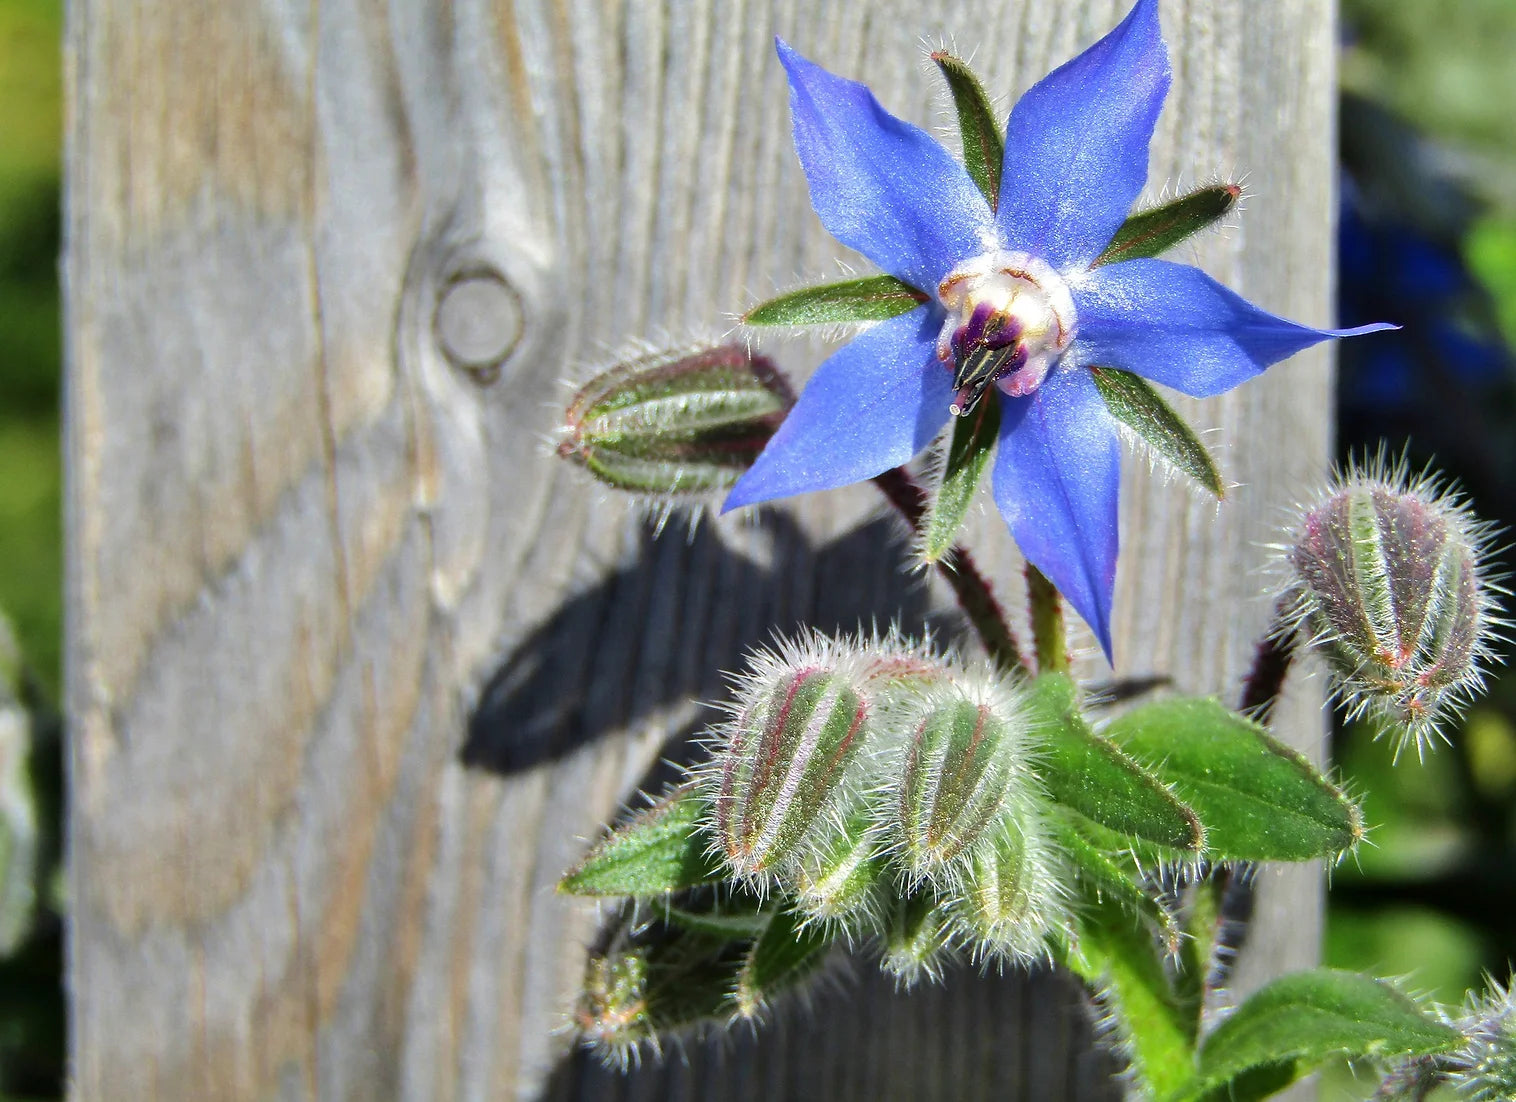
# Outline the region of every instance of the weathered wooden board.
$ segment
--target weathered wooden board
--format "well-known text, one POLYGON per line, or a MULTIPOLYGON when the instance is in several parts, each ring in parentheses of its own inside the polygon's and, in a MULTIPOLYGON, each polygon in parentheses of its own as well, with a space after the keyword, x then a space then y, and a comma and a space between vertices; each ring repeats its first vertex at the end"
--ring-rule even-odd
MULTIPOLYGON (((360 0, 77 0, 70 9, 66 288, 73 1085, 78 1098, 604 1097, 613 1085, 569 1053, 561 1027, 595 915, 550 890, 597 824, 626 799, 667 736, 699 721, 691 699, 720 693, 715 671, 778 626, 928 619, 941 596, 902 574, 900 552, 865 488, 809 500, 760 526, 733 520, 656 540, 625 506, 577 480, 543 446, 563 384, 632 339, 719 331, 758 294, 834 268, 838 251, 811 214, 790 145, 775 31, 834 69, 868 80, 904 116, 940 125, 946 102, 923 63, 922 36, 971 52, 995 90, 1008 98, 1115 22, 1116 0, 975 0, 938 9, 903 0, 806 6, 795 0, 465 0, 381 4, 360 0)), ((1207 268, 1265 306, 1314 322, 1326 321, 1331 280, 1333 21, 1331 0, 1173 0, 1163 8, 1178 78, 1155 145, 1152 185, 1247 172, 1247 220, 1197 251, 1207 268)), ((1062 984, 968 977, 939 993, 898 997, 864 978, 717 1060, 706 1051, 625 1084, 626 1097, 1089 1098, 1109 1096, 1062 984)), ((1267 610, 1257 572, 1276 509, 1324 467, 1328 428, 1328 359, 1317 352, 1196 413, 1221 431, 1227 473, 1242 484, 1221 511, 1131 463, 1117 629, 1121 669, 1170 671, 1186 689, 1231 692, 1267 610)), ((1265 906, 1289 914, 1255 960, 1262 971, 1311 959, 1318 922, 1316 876, 1266 881, 1265 906)), ((984 517, 977 539, 1003 589, 1012 590, 1016 559, 997 519, 984 517)), ((1308 693, 1281 714, 1313 750, 1321 724, 1308 693)), ((800 342, 775 348, 800 373, 820 355, 800 342)))

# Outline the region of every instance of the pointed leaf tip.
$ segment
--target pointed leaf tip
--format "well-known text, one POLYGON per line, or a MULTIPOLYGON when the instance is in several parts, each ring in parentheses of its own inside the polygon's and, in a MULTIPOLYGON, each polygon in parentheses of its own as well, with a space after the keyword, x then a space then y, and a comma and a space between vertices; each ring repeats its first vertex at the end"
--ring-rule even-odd
POLYGON ((1360 809, 1303 756, 1272 737, 1258 725, 1209 698, 1176 697, 1138 707, 1112 720, 1102 733, 1139 761, 1152 763, 1150 770, 1198 813, 1206 828, 1207 853, 1216 860, 1306 860, 1337 855, 1360 841, 1363 831, 1360 809))
POLYGON ((699 828, 706 811, 706 803, 692 785, 685 784, 669 792, 650 807, 634 815, 594 845, 581 862, 562 877, 557 888, 561 893, 585 896, 618 896, 641 897, 659 895, 723 879, 719 864, 710 855, 711 841, 699 828))
POLYGON ((993 108, 982 85, 972 70, 964 61, 944 50, 932 52, 931 58, 938 67, 949 86, 958 115, 965 168, 993 210, 998 202, 1004 155, 1004 139, 993 108))

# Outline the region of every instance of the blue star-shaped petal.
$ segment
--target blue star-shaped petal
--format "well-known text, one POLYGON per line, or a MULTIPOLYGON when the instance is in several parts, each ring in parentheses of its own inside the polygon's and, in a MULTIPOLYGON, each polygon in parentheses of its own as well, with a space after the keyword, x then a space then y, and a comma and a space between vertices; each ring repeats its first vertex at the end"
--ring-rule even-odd
POLYGON ((1194 396, 1217 395, 1318 341, 1391 327, 1318 330, 1261 311, 1193 267, 1148 258, 1091 266, 1121 226, 1146 181, 1150 138, 1171 81, 1156 0, 1140 0, 1117 28, 1027 91, 1008 118, 998 209, 993 211, 962 165, 928 134, 886 112, 865 86, 833 75, 777 41, 790 84, 795 144, 818 216, 837 239, 928 296, 918 308, 866 331, 823 363, 766 449, 726 499, 724 510, 859 481, 907 461, 932 441, 952 414, 967 412, 991 386, 1002 403, 1001 437, 994 472, 994 498, 1024 556, 1050 579, 1091 627, 1110 658, 1110 617, 1118 544, 1119 447, 1117 429, 1086 368, 1119 367, 1194 396))

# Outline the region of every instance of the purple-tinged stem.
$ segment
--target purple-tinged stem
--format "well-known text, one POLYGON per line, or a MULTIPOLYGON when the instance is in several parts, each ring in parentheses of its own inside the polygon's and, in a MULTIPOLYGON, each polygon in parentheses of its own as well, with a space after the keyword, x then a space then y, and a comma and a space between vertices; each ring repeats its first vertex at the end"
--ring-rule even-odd
POLYGON ((1269 724, 1273 710, 1283 689, 1298 644, 1298 631, 1289 625, 1287 601, 1282 598, 1275 611, 1275 617, 1267 632, 1257 645, 1252 666, 1244 682, 1238 710, 1265 727, 1269 724))
MULTIPOLYGON (((936 563, 937 570, 953 590, 959 604, 992 661, 1003 671, 1010 672, 1025 669, 1026 664, 1016 639, 987 580, 979 571, 967 549, 961 545, 955 545, 950 554, 936 563)), ((895 468, 874 477, 874 483, 914 530, 919 533, 927 510, 928 496, 904 468, 895 468)))

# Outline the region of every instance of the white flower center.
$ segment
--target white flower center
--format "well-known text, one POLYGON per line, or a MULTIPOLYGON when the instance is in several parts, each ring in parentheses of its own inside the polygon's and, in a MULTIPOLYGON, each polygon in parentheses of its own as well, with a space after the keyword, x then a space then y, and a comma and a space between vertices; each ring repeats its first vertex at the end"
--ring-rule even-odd
POLYGON ((1033 393, 1072 341, 1077 321, 1072 295, 1065 280, 1043 260, 1022 252, 997 251, 970 258, 948 274, 939 285, 937 296, 948 314, 936 343, 939 360, 953 365, 955 396, 950 412, 960 417, 972 410, 991 383, 1012 397, 1033 393))

